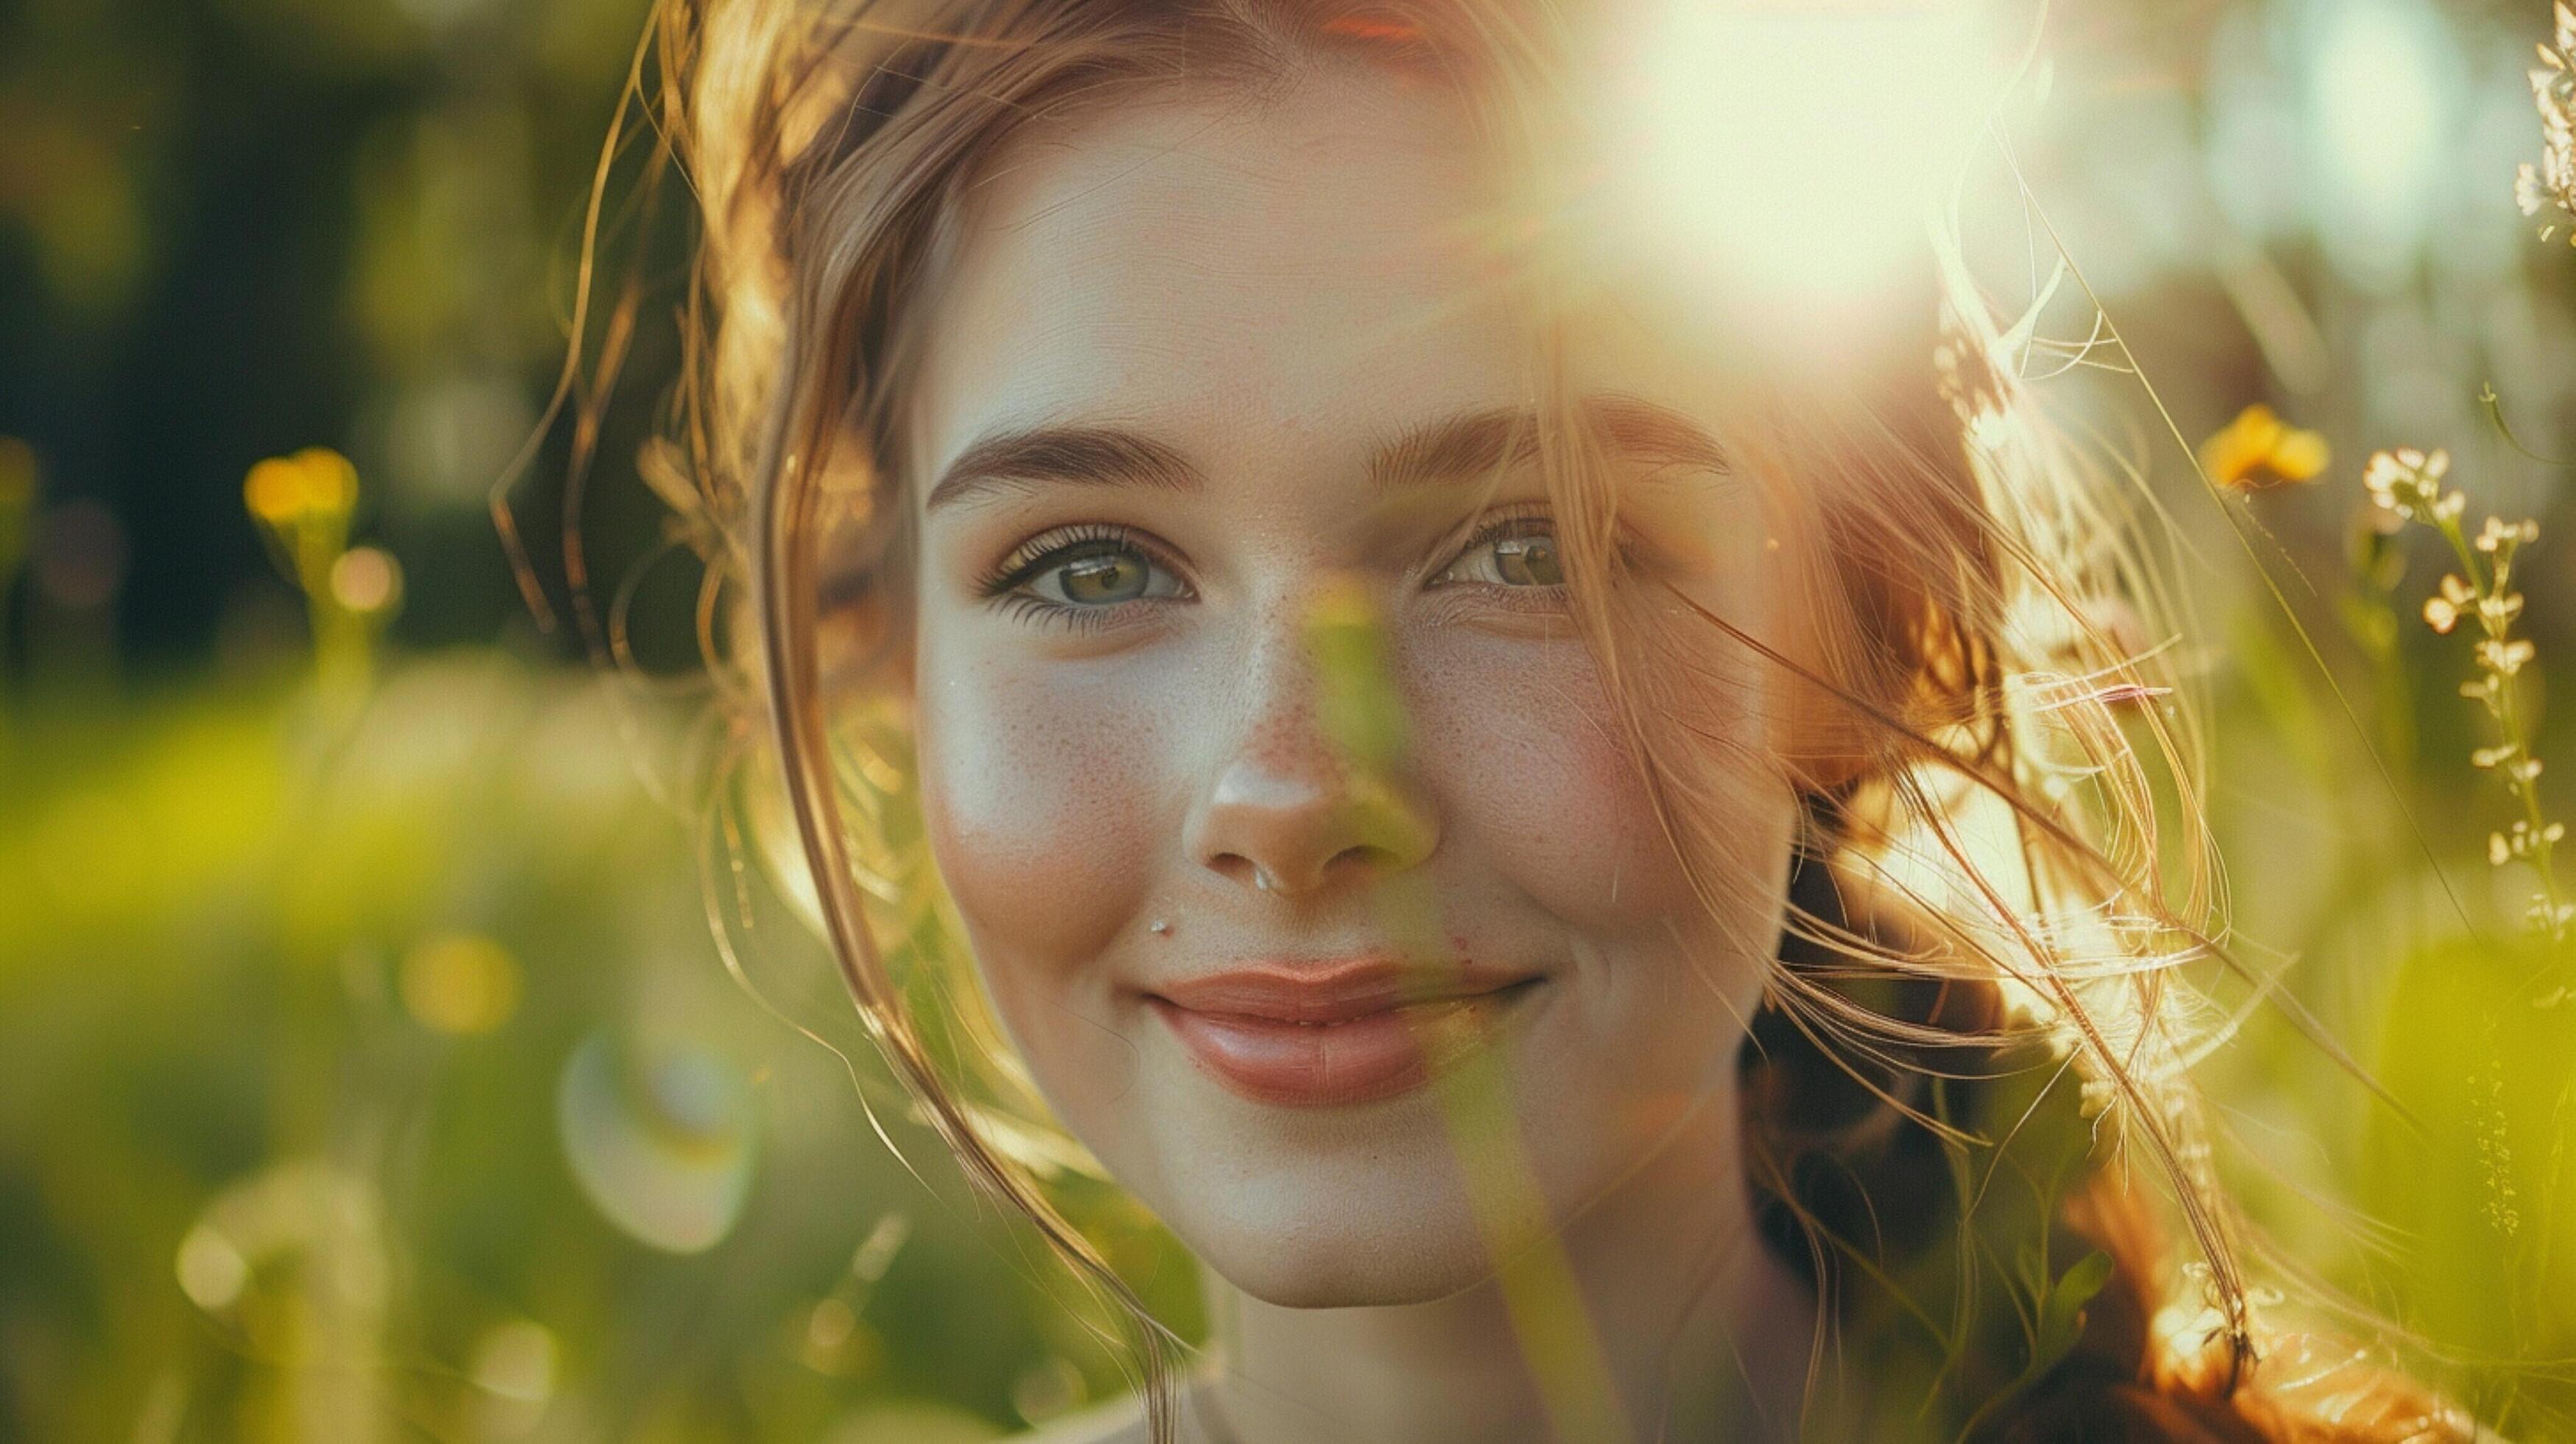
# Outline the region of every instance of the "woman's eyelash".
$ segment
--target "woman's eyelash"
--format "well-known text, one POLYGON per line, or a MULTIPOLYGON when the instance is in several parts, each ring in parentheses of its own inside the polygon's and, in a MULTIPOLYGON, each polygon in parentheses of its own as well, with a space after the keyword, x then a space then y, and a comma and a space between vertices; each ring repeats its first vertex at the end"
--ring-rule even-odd
POLYGON ((1078 631, 1093 631, 1108 625, 1116 608, 1106 607, 1070 607, 1022 592, 1008 591, 991 599, 991 605, 1015 620, 1065 627, 1078 631))

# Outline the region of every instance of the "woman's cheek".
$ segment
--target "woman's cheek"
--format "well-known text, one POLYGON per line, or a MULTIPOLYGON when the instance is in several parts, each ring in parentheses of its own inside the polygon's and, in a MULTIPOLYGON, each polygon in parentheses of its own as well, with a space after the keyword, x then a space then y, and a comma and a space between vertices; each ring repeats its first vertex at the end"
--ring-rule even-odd
POLYGON ((996 662, 989 647, 955 661, 925 653, 919 678, 924 820, 942 879, 959 908, 998 1004, 1010 1014, 1019 995, 1033 989, 1061 1002, 1069 990, 1106 981, 1096 963, 1129 926, 1156 869, 1149 761, 1157 755, 1156 726, 1115 679, 1042 664, 1015 668, 996 662))
MULTIPOLYGON (((1449 804, 1452 840, 1483 853, 1485 863, 1561 921, 1603 940, 1623 935, 1669 938, 1671 924, 1692 919, 1699 904, 1655 810, 1651 794, 1627 747, 1597 669, 1580 646, 1564 642, 1533 651, 1526 642, 1480 640, 1427 657, 1422 670, 1419 762, 1449 804)), ((1779 821, 1745 778, 1712 779, 1743 800, 1742 864, 1750 866, 1765 854, 1779 821)), ((1704 721, 1722 731, 1737 725, 1714 715, 1704 721)))
POLYGON ((1676 904, 1686 895, 1661 843, 1646 790, 1624 750, 1597 674, 1579 646, 1569 643, 1532 644, 1524 640, 1469 638, 1436 649, 1418 664, 1415 765, 1445 802, 1444 847, 1480 853, 1475 870, 1496 875, 1562 921, 1586 931, 1617 932, 1622 920, 1676 904))

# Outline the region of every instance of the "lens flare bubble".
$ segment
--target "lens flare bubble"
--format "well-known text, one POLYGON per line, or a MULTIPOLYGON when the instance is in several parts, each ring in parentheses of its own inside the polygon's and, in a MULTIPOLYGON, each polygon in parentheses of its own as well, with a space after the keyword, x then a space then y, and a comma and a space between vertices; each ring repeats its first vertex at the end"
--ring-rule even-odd
POLYGON ((1051 1356, 1020 1375, 1013 1385, 1011 1395, 1014 1409, 1031 1425, 1041 1425, 1066 1413, 1083 1403, 1087 1396, 1086 1382, 1077 1367, 1064 1358, 1051 1356))
POLYGON ((177 1283, 191 1302, 207 1313, 249 1323, 257 1334, 280 1292, 296 1295, 307 1309, 357 1329, 380 1314, 390 1296, 391 1270, 382 1198, 373 1183, 324 1159, 301 1159, 276 1164, 224 1188, 183 1236, 173 1260, 177 1283))
POLYGON ((633 1045, 600 1031, 584 1041, 567 1060, 558 1091, 558 1122, 570 1167, 593 1205, 616 1227, 651 1247, 678 1254, 700 1253, 724 1239, 738 1221, 748 1196, 756 1153, 755 1095, 739 1069, 701 1045, 679 1040, 633 1045))

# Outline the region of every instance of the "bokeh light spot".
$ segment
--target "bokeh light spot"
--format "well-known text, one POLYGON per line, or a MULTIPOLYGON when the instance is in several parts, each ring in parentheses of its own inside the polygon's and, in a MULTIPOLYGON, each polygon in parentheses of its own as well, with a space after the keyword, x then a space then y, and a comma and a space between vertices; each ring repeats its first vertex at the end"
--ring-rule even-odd
POLYGON ((232 1307, 240 1298, 250 1279, 251 1267, 238 1248, 220 1232, 202 1222, 191 1227, 182 1241, 176 1257, 176 1275, 183 1293, 200 1308, 210 1313, 220 1313, 232 1307))
POLYGON ((402 574, 398 562, 382 548, 363 546, 344 553, 333 564, 329 580, 333 599, 345 610, 363 617, 382 616, 398 606, 402 593, 402 574))
POLYGON ((421 1023, 435 1031, 460 1036, 490 1033, 506 1023, 516 1010, 521 992, 520 968, 506 947, 488 937, 475 934, 447 934, 426 939, 408 951, 400 966, 399 987, 406 1009, 421 1023))

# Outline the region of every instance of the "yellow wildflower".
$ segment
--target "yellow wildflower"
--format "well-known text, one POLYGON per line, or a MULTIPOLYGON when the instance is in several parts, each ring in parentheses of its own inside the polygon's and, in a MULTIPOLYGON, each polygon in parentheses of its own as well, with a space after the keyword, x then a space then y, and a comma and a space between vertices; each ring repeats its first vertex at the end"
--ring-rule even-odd
POLYGON ((2203 470, 2215 484, 2249 491, 2312 480, 2323 472, 2330 461, 2330 448, 2319 432, 2292 427, 2267 406, 2257 403, 2246 407, 2235 419, 2204 442, 2198 454, 2203 470))
POLYGON ((356 505, 357 477, 353 464, 338 452, 316 446, 288 456, 262 461, 250 469, 244 484, 245 505, 255 518, 275 528, 289 528, 309 517, 342 517, 356 505))

